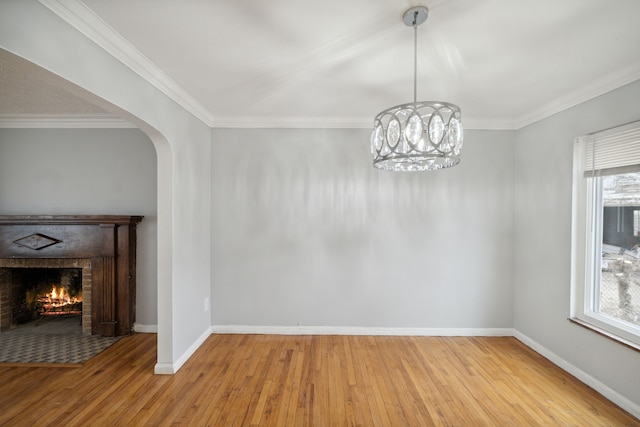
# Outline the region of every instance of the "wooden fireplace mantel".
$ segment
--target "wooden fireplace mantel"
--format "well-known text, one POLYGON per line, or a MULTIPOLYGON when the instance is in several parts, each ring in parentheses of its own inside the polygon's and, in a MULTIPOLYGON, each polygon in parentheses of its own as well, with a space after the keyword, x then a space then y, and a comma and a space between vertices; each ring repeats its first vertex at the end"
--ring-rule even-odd
POLYGON ((136 279, 136 226, 144 218, 141 216, 107 215, 0 215, 0 259, 25 258, 91 258, 92 294, 91 329, 93 335, 119 336, 131 333, 135 319, 136 279))
POLYGON ((56 224, 60 225, 67 224, 75 225, 88 224, 100 224, 105 223, 122 225, 139 223, 143 218, 143 216, 109 215, 0 215, 0 225, 19 225, 34 224, 38 225, 45 224, 56 224))

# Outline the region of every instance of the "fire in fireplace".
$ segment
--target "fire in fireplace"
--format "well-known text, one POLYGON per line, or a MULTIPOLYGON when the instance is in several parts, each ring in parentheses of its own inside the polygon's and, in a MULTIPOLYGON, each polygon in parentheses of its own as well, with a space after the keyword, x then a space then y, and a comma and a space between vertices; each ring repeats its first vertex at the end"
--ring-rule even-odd
POLYGON ((12 269, 12 279, 15 291, 12 307, 14 323, 19 324, 24 324, 44 317, 82 315, 82 269, 66 268, 31 268, 27 269, 12 269))
MULTIPOLYGON (((38 312, 42 316, 71 315, 82 315, 82 294, 72 296, 67 287, 52 285, 51 291, 42 295, 37 295, 34 302, 36 301, 39 306, 38 312)), ((34 300, 33 297, 33 293, 27 293, 27 303, 34 300)))

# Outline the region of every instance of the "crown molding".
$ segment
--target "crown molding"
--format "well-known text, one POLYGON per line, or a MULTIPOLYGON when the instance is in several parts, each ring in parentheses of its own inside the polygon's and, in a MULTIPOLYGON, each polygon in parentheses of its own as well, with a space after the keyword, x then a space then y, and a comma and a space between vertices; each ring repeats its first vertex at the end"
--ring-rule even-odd
POLYGON ((70 128, 97 129, 122 129, 135 128, 137 127, 125 120, 109 114, 60 115, 46 114, 0 114, 0 128, 29 129, 66 129, 70 128))
MULTIPOLYGON (((364 118, 360 117, 341 118, 337 117, 219 117, 212 114, 158 67, 140 52, 108 24, 97 15, 80 0, 38 0, 45 6, 66 22, 106 51, 199 119, 212 128, 341 128, 368 129, 372 127, 373 116, 364 118)), ((514 122, 506 120, 464 118, 465 129, 512 130, 516 128, 514 122)))
MULTIPOLYGON (((211 128, 371 128, 372 118, 300 117, 221 117, 215 116, 111 27, 80 0, 39 0, 39 2, 147 81, 211 128)), ((636 64, 555 99, 520 117, 497 119, 464 117, 464 129, 493 130, 516 130, 536 122, 625 85, 640 79, 640 64, 636 64)))
POLYGON ((210 112, 191 96, 178 84, 140 52, 116 31, 89 8, 81 0, 38 0, 42 4, 66 22, 151 84, 207 125, 211 127, 214 120, 210 112))
POLYGON ((212 125, 213 128, 330 128, 372 128, 373 118, 356 117, 352 118, 328 117, 266 117, 262 116, 250 117, 221 117, 217 116, 212 125))
POLYGON ((548 103, 528 114, 521 116, 515 123, 515 129, 519 129, 585 102, 628 84, 632 83, 640 79, 640 64, 635 64, 591 83, 556 99, 548 103))
POLYGON ((475 117, 465 117, 463 114, 463 124, 464 130, 517 130, 516 123, 510 120, 504 119, 487 118, 475 117))
MULTIPOLYGON (((111 114, 0 114, 0 128, 32 129, 59 128, 110 128, 114 129, 123 128, 136 128, 136 126, 125 120, 111 114)), ((216 119, 211 127, 240 129, 244 128, 285 129, 368 129, 372 128, 372 118, 355 118, 347 119, 343 118, 295 117, 275 117, 271 118, 259 117, 229 117, 216 119)), ((475 119, 465 119, 464 125, 466 130, 515 130, 514 123, 499 120, 483 119, 475 119)))
MULTIPOLYGON (((336 129, 371 129, 373 126, 373 115, 370 117, 354 117, 350 118, 330 117, 223 117, 217 116, 211 127, 216 128, 282 128, 286 129, 299 128, 336 129)), ((463 125, 466 130, 516 130, 516 124, 511 121, 498 119, 476 118, 464 118, 463 125)))

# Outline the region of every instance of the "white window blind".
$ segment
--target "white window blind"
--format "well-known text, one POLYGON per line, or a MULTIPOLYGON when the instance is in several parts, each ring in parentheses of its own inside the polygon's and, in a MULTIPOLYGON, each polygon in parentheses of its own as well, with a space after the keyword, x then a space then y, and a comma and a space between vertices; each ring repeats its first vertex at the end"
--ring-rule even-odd
POLYGON ((581 143, 585 144, 583 148, 584 158, 584 177, 602 176, 636 172, 640 172, 640 120, 629 124, 593 134, 580 138, 581 143))

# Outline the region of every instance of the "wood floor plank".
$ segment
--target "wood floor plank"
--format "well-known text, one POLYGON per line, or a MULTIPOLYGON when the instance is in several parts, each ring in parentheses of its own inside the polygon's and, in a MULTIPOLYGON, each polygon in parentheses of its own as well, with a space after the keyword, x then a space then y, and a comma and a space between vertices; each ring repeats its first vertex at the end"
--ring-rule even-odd
POLYGON ((640 421, 618 407, 514 338, 506 337, 415 337, 211 335, 175 376, 160 376, 152 374, 156 358, 156 337, 152 334, 136 334, 125 338, 79 368, 63 369, 46 367, 0 366, 0 425, 17 426, 61 425, 74 426, 249 426, 447 426, 451 425, 640 426, 640 421))

